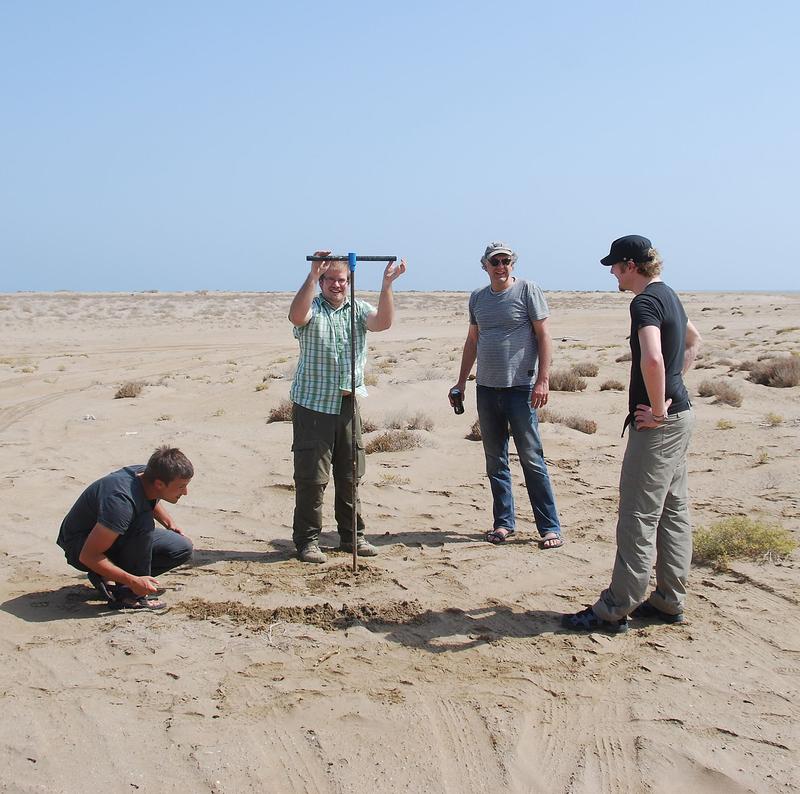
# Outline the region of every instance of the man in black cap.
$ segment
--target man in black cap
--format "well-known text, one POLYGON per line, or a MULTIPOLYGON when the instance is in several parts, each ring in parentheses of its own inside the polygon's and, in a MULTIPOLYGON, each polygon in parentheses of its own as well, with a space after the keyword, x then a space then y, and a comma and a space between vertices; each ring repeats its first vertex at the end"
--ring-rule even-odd
POLYGON ((617 554, 610 584, 594 605, 575 614, 562 615, 561 624, 566 628, 579 631, 603 631, 618 633, 628 630, 627 615, 672 624, 682 622, 687 579, 693 546, 688 504, 687 455, 694 417, 682 376, 693 364, 701 339, 675 292, 660 279, 662 259, 648 238, 632 235, 614 240, 609 255, 600 260, 617 279, 619 290, 635 293, 630 306, 631 322, 630 345, 632 352, 628 415, 623 429, 631 427, 622 467, 617 531, 617 554), (656 588, 645 602, 654 560, 656 568, 656 588))

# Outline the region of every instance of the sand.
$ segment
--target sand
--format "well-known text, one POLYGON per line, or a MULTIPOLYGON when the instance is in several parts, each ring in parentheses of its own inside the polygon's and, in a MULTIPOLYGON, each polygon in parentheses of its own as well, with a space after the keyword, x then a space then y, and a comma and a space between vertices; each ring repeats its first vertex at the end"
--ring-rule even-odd
MULTIPOLYGON (((371 337, 371 388, 361 413, 379 427, 400 419, 423 425, 418 449, 369 455, 361 493, 370 538, 381 550, 353 575, 349 556, 337 552, 331 499, 326 500, 325 566, 305 565, 293 558, 291 426, 265 419, 287 396, 297 351, 286 316, 291 294, 0 294, 0 491, 5 516, 0 533, 0 790, 12 792, 455 792, 783 792, 800 790, 800 555, 775 563, 736 562, 728 572, 693 567, 684 626, 636 625, 624 636, 570 634, 558 628, 558 615, 592 603, 610 575, 626 396, 599 386, 607 379, 626 380, 627 295, 598 293, 550 293, 556 369, 587 360, 601 368, 582 393, 552 392, 550 409, 597 421, 594 435, 556 424, 542 424, 543 442, 568 543, 559 551, 539 551, 519 467, 513 462, 519 521, 516 539, 497 548, 481 540, 492 519, 481 444, 464 438, 476 416, 473 383, 467 390, 465 415, 455 416, 445 394, 455 380, 467 323, 464 293, 398 293, 395 328, 371 337), (188 496, 170 510, 197 545, 193 564, 161 577, 171 607, 165 614, 111 613, 98 601, 82 575, 68 567, 54 542, 60 520, 86 484, 121 465, 142 462, 161 443, 176 443, 192 458, 197 471, 188 496), (127 380, 146 384, 136 399, 113 398, 127 380)), ((735 514, 778 521, 800 539, 798 460, 800 387, 781 389, 751 384, 733 365, 766 353, 800 351, 800 296, 793 294, 685 294, 685 306, 705 340, 702 358, 686 380, 694 396, 702 380, 719 376, 742 391, 740 408, 696 397, 697 426, 690 461, 690 488, 695 528, 735 514)))

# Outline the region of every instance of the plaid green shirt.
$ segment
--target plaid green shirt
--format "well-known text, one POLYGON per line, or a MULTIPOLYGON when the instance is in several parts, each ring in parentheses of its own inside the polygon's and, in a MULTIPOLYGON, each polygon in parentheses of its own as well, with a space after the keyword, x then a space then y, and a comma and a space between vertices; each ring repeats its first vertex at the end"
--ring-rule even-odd
MULTIPOLYGON (((313 299, 311 320, 304 326, 294 327, 293 332, 300 344, 300 357, 290 392, 291 401, 311 410, 329 414, 338 414, 341 409, 342 392, 351 392, 350 339, 350 303, 349 296, 338 310, 334 308, 320 294, 313 299)), ((363 395, 367 393, 363 383, 366 358, 366 318, 377 310, 368 303, 357 299, 355 320, 356 338, 356 394, 363 395)))

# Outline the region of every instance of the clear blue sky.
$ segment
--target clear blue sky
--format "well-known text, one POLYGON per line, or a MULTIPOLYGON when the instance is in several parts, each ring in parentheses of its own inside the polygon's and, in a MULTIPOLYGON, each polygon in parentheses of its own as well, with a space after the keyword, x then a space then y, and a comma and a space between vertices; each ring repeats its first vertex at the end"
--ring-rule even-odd
MULTIPOLYGON (((612 279, 598 261, 614 237, 636 232, 650 237, 666 259, 665 279, 680 290, 800 289, 798 229, 800 4, 792 2, 453 2, 221 2, 153 0, 0 0, 0 290, 296 290, 306 272, 305 256, 318 248, 406 256, 411 268, 396 288, 467 290, 486 282, 478 260, 488 240, 505 239, 520 253, 516 272, 550 289, 613 289, 612 279)), ((367 290, 379 286, 379 268, 362 264, 356 285, 367 290)))

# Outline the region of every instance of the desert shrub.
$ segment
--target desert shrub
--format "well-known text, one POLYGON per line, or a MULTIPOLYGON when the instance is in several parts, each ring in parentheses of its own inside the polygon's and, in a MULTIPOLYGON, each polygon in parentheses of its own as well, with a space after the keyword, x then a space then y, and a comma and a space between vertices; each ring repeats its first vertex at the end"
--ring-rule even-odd
POLYGON ((694 535, 694 549, 693 558, 695 562, 713 567, 718 570, 725 570, 733 559, 746 559, 763 562, 780 560, 791 554, 797 544, 787 530, 778 525, 741 516, 720 520, 709 528, 700 528, 694 535))
POLYGON ((540 423, 555 423, 559 421, 559 415, 551 409, 544 407, 536 409, 537 416, 540 423))
POLYGON ((615 359, 615 362, 619 363, 623 362, 632 361, 632 355, 630 351, 627 351, 615 359))
POLYGON ((729 430, 735 427, 734 423, 726 419, 720 419, 716 425, 717 429, 724 430, 729 430))
POLYGON ((265 380, 256 385, 255 387, 255 391, 258 392, 267 390, 269 387, 269 382, 265 380))
POLYGON ((392 485, 406 485, 410 483, 409 478, 393 473, 382 473, 379 480, 376 484, 377 487, 384 487, 392 485))
POLYGON ((365 454, 371 454, 377 452, 393 452, 409 450, 420 446, 420 441, 413 433, 407 430, 389 430, 376 436, 368 441, 365 446, 365 454))
POLYGON ((139 396, 143 390, 145 383, 137 381, 131 381, 123 384, 119 387, 114 396, 115 399, 128 398, 135 398, 139 396))
POLYGON ((584 433, 587 434, 594 434, 597 430, 597 423, 593 420, 583 418, 576 416, 568 416, 561 419, 560 423, 566 426, 584 433))
POLYGON ((750 371, 754 369, 758 366, 757 362, 750 360, 745 360, 738 364, 736 368, 740 371, 750 371))
POLYGON ((286 421, 292 421, 292 402, 288 400, 283 400, 276 406, 271 409, 267 418, 267 423, 286 421))
POLYGON ((572 372, 576 375, 584 377, 596 377, 599 372, 599 367, 596 363, 587 361, 574 364, 571 368, 572 372))
POLYGON ((765 416, 764 421, 765 424, 770 427, 775 427, 780 425, 784 420, 783 416, 770 412, 765 416))
POLYGON ((725 366, 731 368, 736 368, 737 364, 732 359, 726 358, 722 358, 716 361, 716 366, 725 366))
POLYGON ((768 359, 755 365, 750 371, 749 379, 755 383, 772 387, 783 388, 797 386, 800 382, 800 358, 789 355, 768 359))
POLYGON ((563 391, 568 392, 583 391, 587 386, 586 381, 570 370, 557 370, 550 373, 550 389, 554 391, 563 391))
POLYGON ((572 415, 568 416, 564 416, 548 408, 537 409, 537 414, 540 424, 545 422, 561 424, 587 434, 594 434, 597 430, 597 423, 591 420, 572 415))
POLYGON ((482 437, 480 425, 479 420, 476 419, 473 423, 468 434, 464 437, 468 440, 475 441, 481 441, 482 437))
POLYGON ((389 418, 386 424, 387 428, 397 430, 424 430, 429 431, 433 430, 434 426, 433 420, 422 411, 418 411, 412 415, 404 412, 396 414, 389 418))
POLYGON ((374 373, 370 372, 365 374, 364 379, 364 384, 368 386, 376 386, 378 382, 378 376, 374 373))
POLYGON ((378 424, 371 419, 367 418, 362 418, 361 426, 362 432, 367 433, 376 431, 378 428, 378 424))
POLYGON ((740 391, 733 385, 723 380, 707 380, 700 383, 698 387, 698 393, 700 397, 715 397, 715 403, 721 403, 737 407, 741 406, 742 402, 742 396, 740 391))
POLYGON ((625 385, 618 380, 614 379, 609 379, 600 384, 600 390, 603 391, 608 390, 621 391, 625 390, 625 385))

